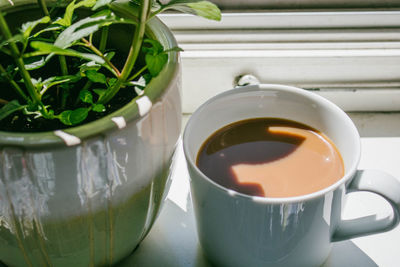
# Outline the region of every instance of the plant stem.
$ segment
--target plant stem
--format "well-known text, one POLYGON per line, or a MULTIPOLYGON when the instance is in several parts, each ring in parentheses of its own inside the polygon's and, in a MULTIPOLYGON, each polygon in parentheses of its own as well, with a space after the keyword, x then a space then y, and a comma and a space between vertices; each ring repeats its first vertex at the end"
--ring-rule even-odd
POLYGON ((68 96, 68 89, 62 88, 61 93, 62 91, 61 102, 61 108, 63 109, 65 108, 68 96))
POLYGON ((99 99, 99 103, 105 104, 112 99, 126 81, 128 78, 136 62, 136 60, 140 51, 144 36, 145 29, 146 23, 150 8, 150 0, 143 0, 141 4, 141 9, 139 15, 139 20, 132 43, 130 49, 127 59, 120 75, 116 83, 99 99))
POLYGON ((142 8, 139 17, 139 23, 135 32, 134 38, 131 44, 129 54, 122 71, 121 74, 121 80, 126 81, 126 80, 131 72, 136 62, 136 60, 140 51, 143 40, 145 29, 147 19, 147 15, 150 7, 150 0, 143 0, 142 3, 142 8))
POLYGON ((59 58, 60 66, 62 75, 65 76, 69 75, 68 74, 68 69, 66 61, 66 57, 62 55, 60 55, 59 58))
POLYGON ((148 67, 146 64, 145 66, 132 76, 127 80, 130 81, 131 81, 138 77, 141 73, 145 71, 148 67))
MULTIPOLYGON (((58 55, 61 71, 62 75, 66 76, 67 74, 68 76, 68 69, 66 61, 66 57, 62 55, 60 55, 59 57, 58 55)), ((50 21, 52 21, 50 15, 50 14, 47 7, 46 2, 45 0, 38 0, 38 3, 40 7, 41 8, 44 15, 49 17, 50 19, 50 21)))
POLYGON ((155 17, 160 13, 164 11, 164 10, 165 9, 161 8, 157 10, 156 11, 149 15, 148 20, 148 21, 155 17))
POLYGON ((86 48, 87 47, 91 50, 97 55, 101 57, 106 63, 108 65, 114 70, 117 76, 120 76, 121 74, 120 72, 113 64, 108 58, 106 58, 102 52, 94 46, 93 45, 93 44, 86 39, 84 38, 82 38, 82 40, 85 44, 86 48))
MULTIPOLYGON (((41 103, 41 97, 35 88, 31 80, 31 77, 27 70, 26 71, 25 65, 20 55, 20 53, 17 46, 14 42, 10 42, 9 45, 12 56, 18 68, 18 70, 23 79, 24 82, 27 90, 31 98, 34 103, 41 103)), ((0 29, 2 33, 6 40, 12 39, 12 35, 6 22, 2 13, 1 11, 0 13, 0 29)))
POLYGON ((40 103, 41 101, 41 97, 34 86, 31 80, 31 77, 29 73, 26 69, 23 61, 22 58, 15 58, 16 63, 18 68, 18 70, 23 79, 25 85, 30 96, 34 103, 40 103))
MULTIPOLYGON (((64 76, 68 75, 68 69, 66 61, 66 57, 61 55, 61 56, 58 57, 60 64, 61 72, 64 76)), ((67 89, 63 88, 61 88, 61 95, 62 93, 61 102, 61 109, 64 109, 66 105, 67 95, 67 89)))
POLYGON ((82 92, 84 90, 88 90, 91 86, 93 83, 92 81, 88 80, 85 84, 83 88, 82 87, 82 92))
MULTIPOLYGON (((69 75, 68 74, 68 68, 66 60, 66 57, 62 55, 59 55, 58 57, 60 65, 60 69, 63 76, 69 75)), ((49 17, 50 19, 50 21, 52 21, 50 15, 49 10, 48 12, 47 6, 45 0, 38 0, 38 3, 41 8, 44 15, 49 17)), ((61 108, 64 109, 66 104, 66 97, 67 93, 66 89, 63 89, 62 87, 61 92, 62 90, 62 95, 61 108)))
POLYGON ((45 2, 45 0, 38 0, 38 3, 40 7, 41 8, 43 13, 45 16, 49 16, 50 18, 49 10, 48 12, 47 6, 45 2))
POLYGON ((0 65, 0 72, 4 73, 5 74, 5 78, 7 79, 11 86, 13 86, 15 90, 19 93, 22 98, 24 98, 25 101, 29 101, 29 100, 28 96, 24 93, 22 89, 12 78, 7 72, 1 64, 0 65))
POLYGON ((10 102, 6 100, 0 98, 0 104, 6 105, 6 104, 10 102))
MULTIPOLYGON (((87 80, 85 84, 81 90, 81 91, 88 90, 89 90, 89 89, 93 83, 92 81, 88 80, 87 80)), ((75 104, 73 105, 77 106, 80 100, 80 99, 79 95, 78 95, 75 101, 75 104)))
POLYGON ((108 37, 108 34, 109 30, 108 32, 109 27, 107 26, 102 28, 101 37, 99 47, 99 49, 103 54, 104 52, 105 51, 108 37))

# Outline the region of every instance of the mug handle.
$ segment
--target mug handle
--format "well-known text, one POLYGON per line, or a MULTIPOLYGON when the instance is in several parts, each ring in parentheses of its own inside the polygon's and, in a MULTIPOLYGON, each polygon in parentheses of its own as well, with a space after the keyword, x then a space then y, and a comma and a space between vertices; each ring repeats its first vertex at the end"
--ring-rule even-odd
POLYGON ((377 220, 375 216, 370 216, 347 220, 340 220, 340 221, 332 237, 332 241, 334 242, 372 234, 382 232, 388 231, 396 227, 400 221, 400 181, 388 174, 384 172, 376 170, 358 170, 353 179, 347 187, 347 193, 359 191, 366 191, 378 194, 388 201, 392 207, 393 211, 393 215, 377 220))

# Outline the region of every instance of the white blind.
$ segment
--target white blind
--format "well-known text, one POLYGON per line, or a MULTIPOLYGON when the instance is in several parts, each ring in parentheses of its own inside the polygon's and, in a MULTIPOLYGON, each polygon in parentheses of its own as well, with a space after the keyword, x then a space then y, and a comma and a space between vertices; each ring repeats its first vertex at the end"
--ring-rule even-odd
POLYGON ((400 7, 400 0, 214 0, 213 2, 217 4, 224 9, 283 9, 306 8, 396 8, 400 7))
MULTIPOLYGON (((239 76, 246 74, 254 75, 261 83, 277 83, 294 85, 309 89, 326 96, 347 111, 400 111, 400 11, 393 9, 345 10, 328 9, 322 10, 274 10, 256 9, 250 10, 243 8, 239 10, 224 10, 221 22, 215 22, 180 14, 166 14, 161 17, 172 29, 181 47, 185 50, 182 54, 183 72, 183 111, 189 114, 208 98, 222 91, 231 89, 239 76)), ((269 1, 250 1, 213 1, 234 5, 246 2, 248 7, 255 3, 280 3, 315 4, 325 2, 337 3, 346 1, 309 1, 305 0, 269 1)), ((348 1, 353 3, 370 2, 394 3, 399 1, 348 1)))

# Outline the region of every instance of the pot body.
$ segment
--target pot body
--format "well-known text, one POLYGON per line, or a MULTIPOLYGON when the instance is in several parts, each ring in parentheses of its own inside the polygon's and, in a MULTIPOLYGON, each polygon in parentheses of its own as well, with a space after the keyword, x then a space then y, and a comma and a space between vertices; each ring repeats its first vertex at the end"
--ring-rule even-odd
MULTIPOLYGON (((65 130, 60 137, 52 132, 28 134, 10 134, 0 131, 0 177, 0 261, 10 266, 110 266, 131 253, 148 232, 156 219, 169 186, 170 169, 176 144, 180 134, 181 116, 180 89, 181 85, 179 59, 176 53, 171 55, 166 68, 154 82, 156 88, 135 99, 124 108, 97 121, 84 126, 65 130)), ((161 22, 155 21, 151 29, 156 36, 165 35, 160 42, 168 48, 168 42, 175 42, 172 35, 161 22), (157 24, 161 28, 157 34, 157 24)))

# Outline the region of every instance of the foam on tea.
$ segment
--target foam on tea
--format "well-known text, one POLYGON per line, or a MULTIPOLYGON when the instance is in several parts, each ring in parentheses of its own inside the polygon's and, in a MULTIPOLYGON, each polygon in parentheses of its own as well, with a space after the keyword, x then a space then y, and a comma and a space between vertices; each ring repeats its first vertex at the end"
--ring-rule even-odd
POLYGON ((272 118, 258 118, 240 121, 226 126, 211 135, 202 146, 197 157, 197 165, 204 174, 222 186, 249 195, 272 197, 287 197, 303 195, 318 191, 331 185, 340 179, 344 173, 343 161, 333 142, 321 132, 306 125, 288 120, 272 118))

